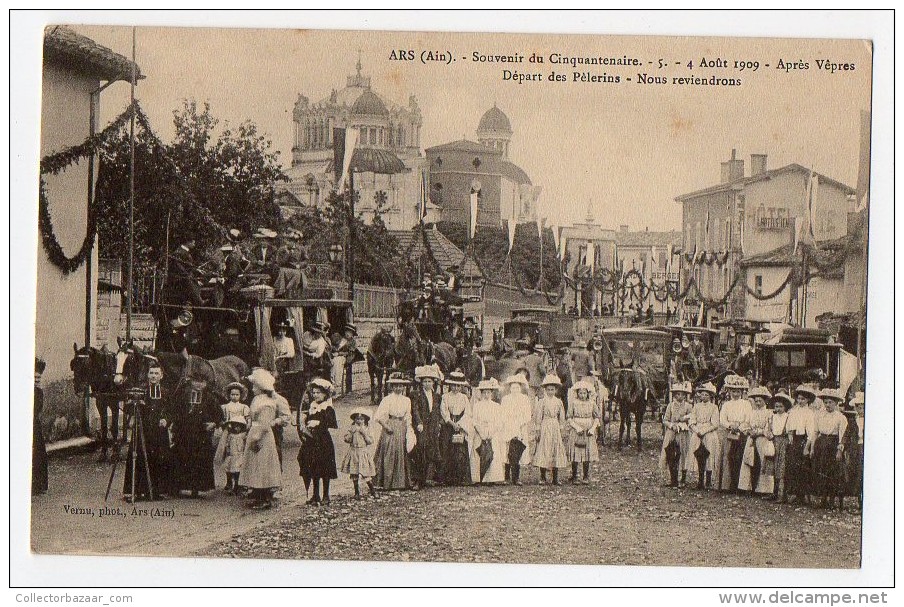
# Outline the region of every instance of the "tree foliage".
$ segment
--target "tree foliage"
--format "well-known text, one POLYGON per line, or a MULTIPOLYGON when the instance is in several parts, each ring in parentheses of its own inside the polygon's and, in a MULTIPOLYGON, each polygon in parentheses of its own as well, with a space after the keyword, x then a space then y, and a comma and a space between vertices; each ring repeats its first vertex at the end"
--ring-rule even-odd
MULTIPOLYGON (((227 229, 238 228, 246 235, 259 226, 275 226, 279 220, 279 210, 273 199, 273 184, 286 179, 270 140, 259 132, 254 122, 246 121, 234 128, 227 123, 218 131, 220 121, 212 114, 208 103, 200 107, 195 101, 184 101, 183 106, 173 112, 175 133, 172 143, 161 145, 153 134, 140 129, 136 132, 134 228, 136 266, 153 266, 163 256, 169 226, 170 247, 194 237, 201 249, 219 246, 227 229)), ((124 130, 101 151, 96 193, 99 215, 98 228, 101 256, 124 259, 128 256, 130 168, 130 145, 128 132, 124 130)))
MULTIPOLYGON (((353 277, 357 283, 396 287, 401 287, 405 282, 405 265, 400 258, 399 242, 387 229, 378 209, 370 223, 365 223, 363 213, 357 213, 352 223, 355 232, 353 277)), ((324 210, 312 207, 292 216, 289 221, 290 225, 307 236, 304 243, 308 248, 308 256, 313 264, 329 264, 329 247, 340 244, 347 255, 349 239, 350 211, 348 197, 331 192, 327 197, 324 210)), ((359 200, 359 195, 356 191, 355 200, 359 200)))

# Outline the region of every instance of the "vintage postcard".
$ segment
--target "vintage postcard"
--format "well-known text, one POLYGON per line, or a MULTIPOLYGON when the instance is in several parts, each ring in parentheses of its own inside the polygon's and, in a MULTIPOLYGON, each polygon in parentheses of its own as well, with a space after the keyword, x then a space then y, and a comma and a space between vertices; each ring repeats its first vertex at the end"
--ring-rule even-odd
POLYGON ((868 449, 867 297, 873 44, 860 39, 681 37, 100 26, 58 23, 43 31, 33 447, 30 546, 34 554, 746 568, 857 569, 861 564, 861 515, 875 496, 863 490, 864 454, 868 449))

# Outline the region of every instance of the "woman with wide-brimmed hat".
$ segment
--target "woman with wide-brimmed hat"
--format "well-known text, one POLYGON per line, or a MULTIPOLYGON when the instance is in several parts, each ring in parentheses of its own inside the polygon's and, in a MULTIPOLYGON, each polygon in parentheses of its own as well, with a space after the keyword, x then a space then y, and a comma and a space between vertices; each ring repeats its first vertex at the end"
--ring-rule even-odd
POLYGON ((728 375, 724 381, 723 388, 727 391, 728 397, 722 404, 720 411, 720 435, 722 443, 722 452, 721 473, 718 477, 719 489, 726 492, 732 492, 737 491, 746 439, 743 428, 748 421, 751 410, 750 402, 745 397, 746 393, 749 388, 749 381, 745 378, 738 375, 728 375))
POLYGON ((786 476, 788 439, 787 430, 788 413, 793 403, 791 396, 785 392, 779 391, 771 398, 772 412, 769 424, 769 432, 773 446, 774 456, 766 461, 767 468, 771 467, 771 473, 774 479, 773 495, 763 498, 772 501, 780 501, 784 504, 787 500, 785 480, 786 476))
POLYGON ((526 376, 519 373, 512 375, 506 379, 505 384, 510 391, 502 398, 501 409, 504 422, 504 439, 506 443, 506 454, 505 477, 515 485, 521 486, 520 476, 521 468, 530 464, 530 451, 529 446, 532 441, 533 433, 532 422, 533 400, 530 394, 530 387, 526 376))
POLYGON ((412 425, 412 401, 405 395, 410 382, 402 373, 395 373, 386 381, 391 392, 381 400, 373 419, 382 429, 375 452, 375 484, 385 490, 398 490, 410 488, 410 471, 408 453, 414 448, 416 439, 412 425))
POLYGON ((568 462, 565 448, 562 438, 562 429, 565 422, 565 409, 563 403, 558 397, 558 392, 563 384, 556 374, 548 374, 543 380, 541 385, 544 391, 543 397, 538 400, 534 410, 534 422, 538 430, 537 445, 532 460, 533 465, 540 469, 540 484, 547 484, 547 472, 552 469, 552 483, 559 486, 558 469, 566 467, 568 462))
POLYGON ((774 456, 774 446, 770 426, 772 412, 767 406, 773 396, 767 388, 759 386, 752 389, 748 392, 748 398, 751 403, 751 409, 748 419, 741 428, 747 438, 742 459, 742 464, 738 486, 740 491, 769 495, 773 494, 774 486, 773 467, 770 462, 774 456))
POLYGON ((717 391, 716 387, 710 381, 697 386, 695 392, 695 402, 688 420, 688 426, 691 433, 688 447, 689 455, 687 462, 688 472, 692 478, 696 474, 698 480, 696 489, 712 488, 713 473, 717 470, 721 459, 721 443, 718 432, 720 421, 719 410, 714 401, 717 391))
POLYGON ((251 426, 248 432, 244 460, 238 483, 251 489, 249 506, 256 509, 271 507, 273 494, 281 485, 281 467, 274 432, 275 428, 287 426, 290 422, 290 417, 285 399, 275 392, 275 377, 267 369, 255 368, 247 379, 251 382, 253 397, 250 407, 251 426))
POLYGON ((477 387, 477 398, 472 406, 471 421, 474 430, 473 435, 471 461, 471 470, 473 482, 484 484, 504 483, 507 444, 504 438, 505 424, 498 396, 500 386, 496 378, 491 377, 480 382, 477 387))
POLYGON ((792 503, 809 502, 812 479, 812 469, 810 456, 816 436, 816 421, 814 412, 811 406, 817 398, 817 391, 815 387, 804 384, 797 387, 794 394, 795 403, 789 412, 786 426, 789 443, 787 451, 786 480, 786 491, 789 496, 794 496, 792 503))
POLYGON ((675 382, 670 389, 671 400, 667 406, 662 418, 663 430, 663 441, 659 461, 660 471, 665 482, 674 488, 679 487, 679 471, 681 486, 686 483, 687 468, 690 440, 689 421, 693 406, 690 400, 692 389, 690 382, 675 382))
POLYGON ((440 451, 442 462, 441 481, 447 485, 470 485, 472 481, 470 460, 471 456, 470 442, 473 431, 470 422, 471 403, 467 392, 470 386, 463 372, 455 370, 446 377, 445 382, 448 391, 441 397, 440 412, 443 421, 440 432, 440 451))
POLYGON ((844 401, 844 396, 840 389, 824 389, 819 394, 825 408, 816 418, 816 438, 812 452, 814 485, 813 494, 821 498, 819 508, 834 508, 835 498, 839 499, 839 509, 843 509, 844 473, 842 464, 844 452, 843 438, 846 432, 848 424, 847 418, 838 408, 844 401))
POLYGON ((329 380, 322 378, 314 378, 309 384, 311 402, 299 409, 298 420, 298 428, 301 440, 301 446, 298 454, 299 470, 307 489, 313 482, 313 494, 308 503, 312 505, 330 505, 330 481, 337 478, 335 448, 329 430, 338 428, 337 418, 332 401, 333 385, 329 380), (321 482, 323 487, 323 494, 321 499, 320 490, 321 482))

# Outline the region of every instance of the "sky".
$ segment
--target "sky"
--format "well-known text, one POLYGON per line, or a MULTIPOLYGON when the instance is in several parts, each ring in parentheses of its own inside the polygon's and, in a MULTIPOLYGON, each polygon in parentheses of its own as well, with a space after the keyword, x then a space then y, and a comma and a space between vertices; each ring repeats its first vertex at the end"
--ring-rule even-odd
MULTIPOLYGON (((476 140, 476 126, 483 113, 495 104, 509 116, 514 130, 509 158, 528 172, 535 185, 542 185, 541 208, 560 225, 584 220, 589 208, 602 227, 660 230, 681 229, 681 206, 674 197, 718 183, 721 165, 735 148, 749 174, 749 154, 767 153, 769 169, 795 162, 855 187, 859 153, 859 113, 870 106, 870 52, 868 43, 856 40, 801 40, 777 39, 326 31, 320 30, 159 28, 138 27, 136 60, 147 78, 139 83, 136 94, 160 137, 172 138, 172 112, 185 98, 209 102, 214 115, 233 124, 249 118, 271 136, 285 169, 290 166, 293 126, 291 112, 299 93, 316 102, 345 86, 346 77, 354 73, 360 48, 364 75, 371 75, 374 92, 403 106, 415 94, 423 113, 422 148, 464 138, 476 140), (550 54, 639 58, 642 66, 570 66, 549 64, 550 54), (456 59, 452 64, 390 60, 393 49, 446 51, 456 59), (741 87, 674 85, 673 77, 706 77, 741 78, 741 87), (571 82, 574 71, 621 76, 619 84, 571 82), (484 56, 523 54, 523 64, 472 62, 474 51, 484 56), (541 75, 543 81, 518 84, 502 79, 504 68, 541 75), (817 58, 837 63, 853 63, 856 69, 832 72, 817 68, 817 58), (780 59, 788 63, 807 62, 808 70, 776 70, 780 59), (734 60, 759 61, 756 72, 734 69, 734 60), (638 83, 641 74, 666 77, 667 84, 638 83), (700 67, 702 59, 727 61, 729 67, 700 67), (569 82, 556 83, 546 80, 552 71, 565 75, 569 82), (533 52, 547 59, 542 65, 527 62, 533 52), (673 65, 659 70, 660 59, 673 65)), ((79 32, 124 55, 131 56, 131 27, 73 26, 79 32)), ((114 118, 128 104, 129 84, 119 82, 102 94, 102 122, 114 118)))

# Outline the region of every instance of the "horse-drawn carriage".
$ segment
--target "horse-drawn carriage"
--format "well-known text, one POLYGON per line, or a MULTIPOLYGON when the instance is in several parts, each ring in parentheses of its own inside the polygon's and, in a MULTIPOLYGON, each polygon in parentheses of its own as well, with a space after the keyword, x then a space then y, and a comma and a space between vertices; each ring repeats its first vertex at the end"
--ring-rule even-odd
POLYGON ((293 407, 299 403, 307 382, 315 375, 329 376, 329 354, 310 347, 319 336, 326 341, 330 334, 341 334, 353 320, 352 301, 324 296, 332 293, 311 292, 315 296, 298 299, 277 299, 265 296, 246 298, 245 305, 229 308, 180 306, 169 304, 158 304, 155 308, 157 331, 155 350, 165 352, 187 352, 201 358, 211 360, 227 356, 236 356, 250 367, 264 367, 278 377, 278 389, 286 395, 293 407))
POLYGON ((560 344, 571 344, 575 337, 575 320, 571 317, 564 315, 557 307, 535 307, 511 310, 512 319, 503 323, 503 338, 515 342, 519 340, 528 339, 532 345, 541 344, 547 347, 553 347, 560 344))
POLYGON ((760 383, 774 390, 781 388, 790 392, 800 383, 815 382, 826 388, 840 388, 843 381, 841 364, 842 354, 842 344, 834 342, 831 332, 813 329, 789 328, 773 335, 763 343, 758 344, 755 354, 755 365, 756 375, 760 383))

